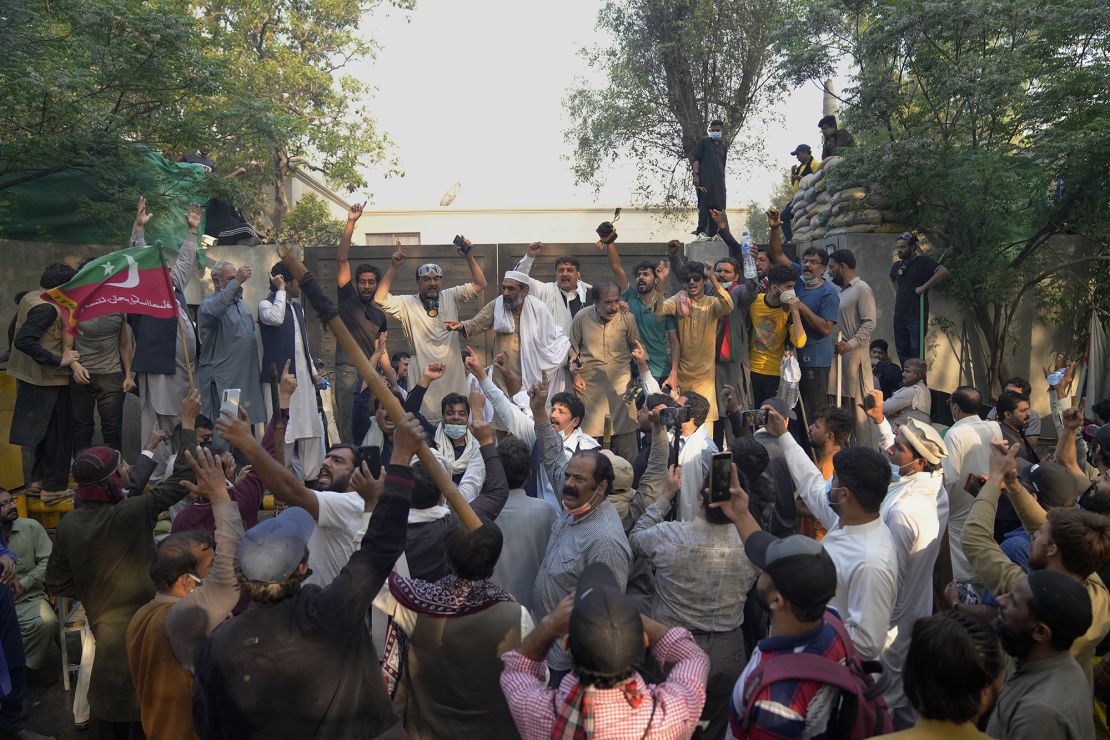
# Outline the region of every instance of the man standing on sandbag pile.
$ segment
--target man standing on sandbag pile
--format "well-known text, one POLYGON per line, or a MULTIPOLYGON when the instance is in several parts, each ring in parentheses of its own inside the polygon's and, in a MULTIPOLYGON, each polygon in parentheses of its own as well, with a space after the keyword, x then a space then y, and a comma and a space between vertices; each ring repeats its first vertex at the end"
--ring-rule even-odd
MULTIPOLYGON (((802 178, 817 172, 822 164, 813 158, 811 148, 808 144, 799 144, 790 154, 798 159, 798 164, 791 167, 791 186, 794 193, 798 193, 802 178)), ((789 203, 781 212, 783 240, 789 243, 792 239, 793 203, 789 203)))
POLYGON ((724 211, 726 198, 725 179, 725 167, 727 155, 727 145, 723 140, 723 121, 715 120, 710 123, 706 137, 698 142, 691 157, 692 179, 697 194, 698 210, 698 222, 694 234, 700 239, 711 239, 717 236, 718 230, 717 224, 710 216, 710 210, 724 211))
POLYGON ((923 357, 921 343, 923 323, 927 326, 929 311, 927 291, 947 279, 949 271, 930 257, 918 252, 918 236, 908 231, 898 236, 895 246, 899 261, 892 266, 890 276, 891 293, 895 298, 895 309, 893 323, 896 350, 903 365, 908 358, 923 357))

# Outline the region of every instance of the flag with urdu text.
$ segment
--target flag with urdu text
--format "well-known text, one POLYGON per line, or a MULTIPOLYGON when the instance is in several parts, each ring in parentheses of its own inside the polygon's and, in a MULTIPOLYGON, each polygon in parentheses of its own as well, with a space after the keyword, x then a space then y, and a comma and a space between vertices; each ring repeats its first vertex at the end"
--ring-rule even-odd
POLYGON ((112 313, 143 314, 163 318, 177 317, 177 305, 169 271, 165 266, 160 245, 147 245, 114 252, 90 261, 67 283, 44 292, 41 297, 60 308, 65 316, 68 333, 77 334, 77 322, 112 313))

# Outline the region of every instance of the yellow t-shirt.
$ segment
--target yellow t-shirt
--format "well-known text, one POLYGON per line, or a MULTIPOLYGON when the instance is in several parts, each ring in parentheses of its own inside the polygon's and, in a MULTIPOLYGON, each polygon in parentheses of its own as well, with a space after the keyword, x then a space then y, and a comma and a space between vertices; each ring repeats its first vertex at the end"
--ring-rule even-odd
POLYGON ((779 376, 781 361, 786 344, 790 312, 784 305, 773 307, 766 304, 765 294, 761 294, 751 305, 750 312, 752 327, 750 346, 750 366, 752 371, 764 375, 779 376))

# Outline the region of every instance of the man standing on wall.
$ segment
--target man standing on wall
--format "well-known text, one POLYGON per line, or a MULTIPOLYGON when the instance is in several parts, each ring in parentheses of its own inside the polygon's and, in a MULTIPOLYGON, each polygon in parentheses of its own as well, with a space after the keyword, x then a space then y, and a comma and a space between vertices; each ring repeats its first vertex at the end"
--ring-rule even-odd
POLYGON ((949 271, 930 257, 919 253, 918 237, 908 230, 898 237, 895 247, 899 259, 892 267, 890 273, 890 285, 892 294, 895 298, 895 307, 893 323, 896 349, 902 363, 911 358, 923 357, 921 342, 923 326, 927 326, 929 311, 927 291, 947 279, 949 271))
POLYGON ((725 179, 725 166, 727 155, 727 146, 723 141, 723 121, 715 120, 710 123, 707 137, 698 142, 691 157, 692 179, 697 194, 698 210, 698 222, 694 234, 702 239, 715 237, 718 231, 716 223, 710 217, 710 210, 724 211, 726 198, 725 179))

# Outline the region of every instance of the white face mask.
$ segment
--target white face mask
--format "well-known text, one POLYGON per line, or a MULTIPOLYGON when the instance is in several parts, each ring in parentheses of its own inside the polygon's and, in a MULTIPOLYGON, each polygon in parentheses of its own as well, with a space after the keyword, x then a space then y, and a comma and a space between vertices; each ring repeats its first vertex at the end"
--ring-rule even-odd
POLYGON ((466 434, 467 428, 465 424, 448 424, 444 423, 444 431, 447 437, 452 440, 458 440, 466 434))

